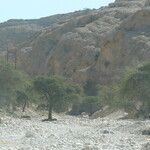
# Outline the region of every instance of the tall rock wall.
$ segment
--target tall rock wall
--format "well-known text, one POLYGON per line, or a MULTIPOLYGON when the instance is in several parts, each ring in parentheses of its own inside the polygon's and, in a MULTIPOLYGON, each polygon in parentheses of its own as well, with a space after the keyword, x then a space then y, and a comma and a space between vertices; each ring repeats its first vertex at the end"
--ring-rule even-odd
POLYGON ((77 12, 43 18, 36 20, 12 20, 2 24, 0 24, 0 44, 1 42, 0 49, 5 49, 8 43, 3 41, 7 38, 9 42, 17 44, 19 50, 26 49, 26 47, 31 47, 30 51, 27 52, 21 51, 20 60, 20 65, 23 69, 32 74, 58 74, 63 76, 67 79, 77 82, 82 83, 90 79, 102 84, 110 84, 112 81, 117 80, 117 76, 123 73, 126 67, 133 67, 144 62, 149 61, 150 55, 150 0, 117 0, 113 3, 109 4, 109 6, 98 9, 78 11, 77 12))

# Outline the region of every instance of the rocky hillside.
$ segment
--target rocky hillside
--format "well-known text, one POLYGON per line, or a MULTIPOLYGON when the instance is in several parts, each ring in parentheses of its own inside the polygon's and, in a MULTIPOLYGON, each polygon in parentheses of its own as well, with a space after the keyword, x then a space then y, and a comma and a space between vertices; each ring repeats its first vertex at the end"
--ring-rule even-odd
POLYGON ((13 45, 17 46, 18 50, 22 52, 18 53, 21 65, 27 72, 34 74, 41 74, 46 73, 63 75, 68 79, 81 83, 90 79, 98 82, 102 84, 106 84, 118 78, 115 75, 122 73, 125 67, 130 66, 136 66, 137 64, 149 61, 150 55, 150 0, 117 0, 113 3, 109 4, 109 6, 100 8, 100 9, 77 11, 77 12, 59 15, 43 18, 36 20, 10 20, 7 22, 0 24, 0 51, 5 50, 13 45))

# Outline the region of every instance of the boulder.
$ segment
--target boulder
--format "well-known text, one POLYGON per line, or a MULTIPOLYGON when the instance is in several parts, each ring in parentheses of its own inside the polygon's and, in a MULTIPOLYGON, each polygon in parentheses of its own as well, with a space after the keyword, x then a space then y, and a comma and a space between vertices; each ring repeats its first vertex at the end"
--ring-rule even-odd
POLYGON ((25 133, 25 137, 28 138, 30 138, 34 136, 34 134, 32 132, 28 131, 25 133))
POLYGON ((81 150, 98 150, 98 148, 96 147, 90 146, 86 146, 81 150))
POLYGON ((147 129, 142 131, 142 135, 149 135, 150 137, 150 129, 147 129))
POLYGON ((150 143, 146 143, 148 144, 143 145, 141 149, 142 150, 150 150, 150 143))
POLYGON ((25 115, 21 116, 22 119, 26 119, 31 120, 31 116, 25 115))

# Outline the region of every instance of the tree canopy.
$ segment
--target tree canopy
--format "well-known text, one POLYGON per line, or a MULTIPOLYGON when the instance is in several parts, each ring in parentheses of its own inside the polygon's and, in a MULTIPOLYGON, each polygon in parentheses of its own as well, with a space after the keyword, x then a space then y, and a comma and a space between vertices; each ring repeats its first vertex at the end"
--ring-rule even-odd
POLYGON ((49 111, 48 120, 52 120, 52 109, 54 108, 55 104, 61 105, 65 101, 69 101, 72 97, 73 99, 74 94, 76 94, 80 93, 80 88, 77 88, 77 86, 69 84, 62 79, 62 78, 54 76, 47 77, 41 76, 43 77, 37 77, 34 82, 34 86, 35 90, 45 96, 46 100, 47 99, 49 111))

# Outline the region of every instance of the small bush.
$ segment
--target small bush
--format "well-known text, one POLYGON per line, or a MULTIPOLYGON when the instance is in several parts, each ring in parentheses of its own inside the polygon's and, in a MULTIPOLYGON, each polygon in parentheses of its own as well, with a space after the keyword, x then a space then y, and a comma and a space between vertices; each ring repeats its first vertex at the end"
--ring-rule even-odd
POLYGON ((142 135, 149 135, 150 137, 150 129, 146 129, 148 130, 143 130, 142 133, 142 135))
MULTIPOLYGON (((17 91, 21 90, 22 92, 30 85, 30 81, 28 76, 24 73, 11 67, 10 65, 1 65, 0 68, 0 86, 0 103, 3 108, 6 107, 9 109, 11 106, 14 110, 18 102, 16 99, 17 99, 16 95, 17 91)), ((22 99, 19 100, 22 101, 22 99)))
POLYGON ((69 114, 74 115, 79 115, 83 112, 84 112, 90 115, 97 111, 101 109, 102 107, 99 97, 93 96, 86 96, 88 97, 84 97, 82 101, 83 102, 75 103, 72 108, 72 109, 69 114))
POLYGON ((121 92, 123 98, 126 99, 130 99, 131 102, 134 102, 134 105, 139 102, 142 104, 139 110, 138 111, 137 117, 140 116, 146 117, 147 116, 150 114, 150 63, 146 64, 141 67, 137 68, 134 72, 130 73, 127 72, 127 74, 124 80, 121 92))
POLYGON ((92 114, 100 109, 101 109, 101 104, 99 98, 94 96, 87 96, 89 97, 85 97, 81 105, 81 109, 80 107, 81 112, 85 112, 89 114, 92 114))
POLYGON ((83 87, 84 91, 84 93, 88 96, 97 96, 98 92, 97 82, 90 79, 86 81, 83 87))

